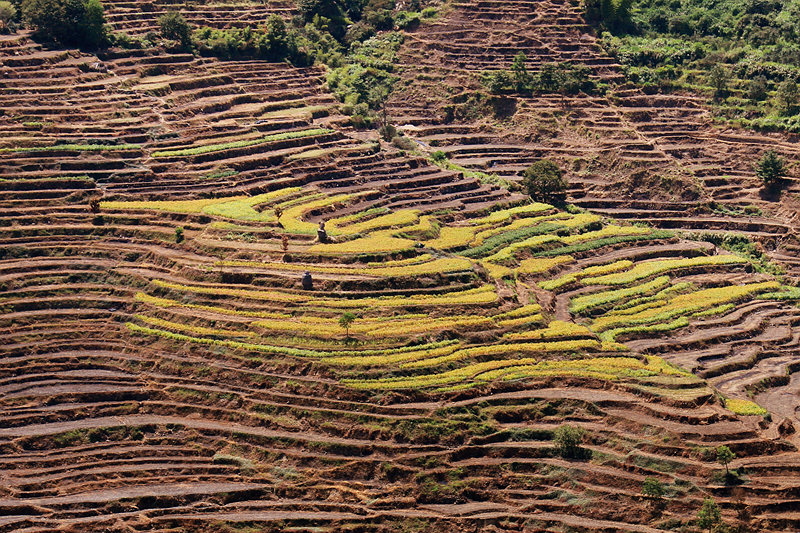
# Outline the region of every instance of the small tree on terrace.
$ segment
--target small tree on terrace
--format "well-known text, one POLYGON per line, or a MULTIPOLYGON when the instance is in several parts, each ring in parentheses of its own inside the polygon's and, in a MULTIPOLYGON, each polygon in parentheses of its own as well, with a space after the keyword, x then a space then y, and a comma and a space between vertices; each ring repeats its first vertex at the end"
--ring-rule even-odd
POLYGON ((800 91, 797 84, 794 80, 786 80, 779 86, 776 94, 776 98, 781 112, 786 115, 791 115, 795 112, 800 100, 800 91))
POLYGON ((520 51, 514 58, 511 68, 514 80, 515 90, 518 92, 525 92, 531 90, 532 81, 532 77, 527 70, 526 64, 527 58, 525 54, 520 51))
POLYGON ((703 529, 710 531, 721 523, 721 513, 719 508, 712 498, 706 498, 701 508, 698 512, 697 519, 697 526, 703 529))
POLYGON ((647 477, 644 482, 642 490, 642 494, 655 499, 659 499, 663 497, 666 491, 663 484, 657 479, 653 477, 647 477))
POLYGON ((715 89, 715 98, 720 98, 726 94, 728 90, 729 74, 725 68, 720 65, 716 65, 709 71, 708 80, 709 85, 715 89))
POLYGON ((183 47, 189 47, 191 44, 191 28, 189 24, 180 12, 176 11, 170 11, 160 17, 158 21, 162 36, 166 39, 180 42, 183 47))
POLYGON ((730 475, 729 468, 729 463, 735 458, 735 454, 731 451, 729 447, 723 445, 718 447, 716 451, 717 462, 721 464, 725 467, 726 471, 726 475, 730 475))
POLYGON ((773 150, 768 150, 755 165, 755 170, 756 174, 762 181, 765 187, 769 188, 773 188, 779 185, 786 172, 786 164, 785 159, 781 157, 773 150))
POLYGON ((556 163, 546 159, 541 159, 526 169, 523 175, 523 183, 530 197, 535 201, 548 202, 559 204, 564 202, 566 198, 567 183, 561 170, 556 163))
POLYGON ((584 429, 576 426, 562 425, 557 428, 554 433, 554 439, 559 455, 565 458, 580 458, 583 454, 584 450, 580 446, 583 440, 585 433, 584 429))
POLYGON ((351 312, 346 312, 339 318, 339 324, 346 332, 346 337, 350 338, 349 332, 349 328, 356 318, 356 316, 351 312))

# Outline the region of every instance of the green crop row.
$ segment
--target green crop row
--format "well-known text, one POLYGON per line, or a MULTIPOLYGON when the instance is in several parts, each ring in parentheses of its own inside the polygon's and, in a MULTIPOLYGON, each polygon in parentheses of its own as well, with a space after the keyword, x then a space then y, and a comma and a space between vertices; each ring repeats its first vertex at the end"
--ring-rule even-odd
POLYGON ((50 146, 28 147, 0 148, 0 153, 17 152, 35 152, 58 151, 66 150, 69 151, 106 151, 119 150, 128 151, 141 149, 141 145, 135 144, 121 144, 117 145, 95 144, 59 144, 50 146))
POLYGON ((570 307, 570 311, 574 313, 581 313, 588 310, 609 305, 633 296, 637 296, 654 292, 663 288, 669 284, 669 276, 662 276, 647 283, 623 289, 595 293, 579 296, 571 300, 570 307))
POLYGON ((533 254, 539 257, 546 257, 560 255, 568 255, 597 249, 606 246, 642 240, 655 240, 671 238, 673 234, 667 231, 654 231, 648 234, 620 236, 598 239, 543 251, 533 254))
POLYGON ((552 233, 564 227, 557 224, 546 222, 535 226, 525 227, 518 229, 504 232, 484 239, 482 244, 473 248, 460 252, 460 255, 472 258, 482 257, 489 254, 499 248, 533 236, 552 233))

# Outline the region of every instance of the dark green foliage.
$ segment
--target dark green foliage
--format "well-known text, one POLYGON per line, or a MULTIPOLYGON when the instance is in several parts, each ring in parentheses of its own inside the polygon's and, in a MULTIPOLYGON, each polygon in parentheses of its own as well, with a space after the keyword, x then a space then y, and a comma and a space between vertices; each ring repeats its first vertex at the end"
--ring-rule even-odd
POLYGON ((446 162, 449 158, 447 154, 443 151, 440 150, 432 152, 430 157, 433 162, 436 163, 442 163, 446 162))
MULTIPOLYGON (((766 0, 638 0, 629 25, 625 27, 606 26, 615 36, 605 33, 602 40, 604 46, 622 65, 629 80, 655 91, 689 90, 699 92, 712 88, 718 117, 744 126, 767 130, 784 130, 800 132, 800 110, 797 87, 800 77, 800 0, 777 1, 766 0)), ((587 0, 589 5, 599 6, 606 0, 587 0)))
POLYGON ((642 494, 646 496, 654 498, 659 499, 663 497, 666 491, 664 485, 657 479, 653 477, 647 477, 644 482, 642 490, 642 494))
POLYGON ((481 83, 492 93, 510 93, 514 92, 522 94, 554 92, 564 94, 577 94, 581 92, 589 94, 596 92, 598 85, 589 77, 590 69, 584 65, 575 65, 568 63, 551 63, 543 64, 540 71, 534 75, 528 72, 526 65, 527 57, 521 52, 515 56, 510 72, 502 70, 482 73, 481 83))
POLYGON ((287 60, 298 66, 305 66, 313 63, 314 58, 308 52, 313 46, 301 47, 298 43, 305 40, 296 32, 289 31, 283 19, 279 16, 274 14, 269 16, 263 28, 254 30, 250 27, 225 29, 217 29, 206 27, 199 29, 194 35, 197 48, 202 55, 216 56, 225 59, 257 58, 275 62, 287 60))
POLYGON ((105 26, 105 19, 102 6, 98 0, 23 0, 21 6, 22 18, 26 25, 34 30, 34 35, 38 40, 59 45, 74 46, 91 49, 96 49, 109 44, 108 32, 105 26))
POLYGON ((706 529, 710 531, 715 527, 719 525, 721 521, 721 513, 719 508, 712 498, 706 498, 701 508, 698 512, 697 519, 697 525, 702 529, 706 529))
POLYGON ((634 0, 584 0, 584 15, 588 23, 611 30, 627 30, 631 25, 631 7, 634 0))
POLYGON ((15 6, 10 2, 6 0, 0 0, 0 33, 8 30, 10 26, 12 20, 14 20, 17 15, 17 10, 15 6))
POLYGON ((773 150, 768 150, 755 165, 755 170, 756 174, 762 181, 765 187, 772 188, 779 186, 786 173, 786 166, 785 159, 781 157, 773 150))
POLYGON ((183 242, 184 238, 184 228, 180 226, 179 226, 175 228, 175 239, 176 243, 180 243, 183 242))
POLYGON ((587 451, 580 446, 583 441, 585 434, 585 429, 576 426, 562 425, 555 430, 553 438, 558 454, 565 458, 574 459, 582 459, 587 457, 587 451))
POLYGON ((735 454, 731 451, 729 447, 723 445, 718 447, 716 451, 716 456, 717 462, 725 466, 726 474, 729 474, 729 470, 728 466, 731 461, 735 458, 735 454))
POLYGON ((306 23, 312 23, 320 29, 328 32, 337 40, 342 41, 345 35, 347 24, 347 18, 342 3, 337 0, 297 0, 297 7, 306 23))
POLYGON ((714 92, 715 97, 721 97, 727 94, 730 79, 730 75, 725 68, 720 65, 716 65, 709 70, 708 79, 708 84, 714 89, 715 93, 714 92))
POLYGON ((176 11, 170 11, 160 17, 158 21, 162 37, 170 40, 179 42, 184 47, 191 47, 191 27, 180 12, 176 11))
POLYGON ((559 166, 555 163, 547 159, 543 159, 536 162, 523 172, 523 184, 531 198, 536 201, 554 203, 559 204, 564 202, 566 198, 567 183, 559 166))

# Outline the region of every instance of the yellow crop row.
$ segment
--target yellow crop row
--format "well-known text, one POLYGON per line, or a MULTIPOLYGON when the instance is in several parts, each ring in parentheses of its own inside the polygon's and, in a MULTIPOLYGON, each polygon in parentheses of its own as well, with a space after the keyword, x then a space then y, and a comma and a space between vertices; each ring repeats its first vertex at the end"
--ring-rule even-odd
POLYGON ((308 252, 326 255, 387 253, 398 252, 411 249, 414 245, 414 241, 409 239, 393 237, 384 231, 379 231, 364 237, 338 243, 318 243, 313 245, 308 248, 308 252))
POLYGON ((197 335, 208 336, 231 337, 240 337, 244 336, 249 337, 255 336, 255 333, 247 331, 224 330, 184 324, 139 314, 133 316, 146 324, 175 331, 191 333, 197 335))
POLYGON ((384 228, 408 226, 417 222, 419 218, 419 210, 406 209, 358 222, 344 225, 335 219, 327 223, 326 227, 330 235, 349 235, 368 232, 372 230, 384 228))
POLYGON ((497 234, 518 229, 537 225, 542 222, 549 221, 568 219, 573 216, 568 213, 560 212, 555 214, 528 218, 523 218, 515 220, 508 224, 498 226, 478 232, 470 245, 473 247, 481 245, 485 239, 497 234))
POLYGON ((300 191, 300 187, 293 187, 249 197, 243 196, 209 199, 168 201, 101 202, 101 208, 110 209, 118 209, 153 210, 187 214, 200 213, 237 220, 269 222, 274 221, 275 217, 272 211, 259 212, 252 208, 256 205, 270 203, 278 199, 300 191))
POLYGON ((339 266, 322 266, 318 264, 291 263, 275 262, 266 263, 250 261, 219 261, 214 264, 219 266, 260 268, 276 270, 285 270, 292 271, 346 275, 355 275, 389 277, 436 274, 469 270, 473 267, 469 260, 462 258, 440 258, 431 261, 419 263, 394 266, 359 267, 339 266))
POLYGON ((570 322, 566 322, 555 320, 548 324, 546 328, 507 334, 505 338, 509 340, 534 340, 558 338, 593 337, 595 336, 587 327, 570 322))
MULTIPOLYGON (((390 317, 379 320, 371 319, 357 319, 350 325, 349 330, 351 334, 377 338, 404 337, 422 334, 450 328, 469 327, 484 329, 490 329, 496 326, 490 318, 477 315, 467 315, 433 318, 424 315, 420 317, 413 317, 409 318, 399 317, 394 319, 390 317)), ((339 324, 337 319, 322 319, 308 320, 306 316, 290 320, 270 320, 253 322, 253 326, 259 327, 273 331, 287 331, 296 332, 315 337, 324 336, 333 336, 343 334, 344 330, 339 324)))
POLYGON ((606 291, 579 296, 571 300, 570 307, 570 311, 577 313, 590 309, 615 303, 630 297, 648 294, 663 288, 669 284, 669 276, 661 276, 649 282, 631 287, 610 291, 606 291))
POLYGON ((574 257, 567 255, 562 255, 549 258, 530 258, 522 260, 519 266, 515 269, 518 274, 537 274, 549 271, 551 269, 559 265, 574 262, 574 257))
POLYGON ((175 308, 196 309, 204 311, 226 315, 270 319, 287 319, 292 316, 288 314, 263 311, 251 311, 235 310, 214 306, 184 303, 173 300, 151 296, 140 292, 135 295, 136 300, 156 307, 169 308, 175 308))
POLYGON ((469 227, 457 226, 446 226, 441 228, 438 237, 431 240, 425 241, 425 246, 431 248, 445 250, 467 246, 474 239, 474 229, 469 227))
POLYGON ((485 217, 474 219, 470 222, 474 225, 495 224, 506 221, 516 216, 527 216, 533 214, 540 213, 554 208, 550 205, 541 203, 532 203, 524 205, 505 209, 494 212, 485 217))
POLYGON ((736 414, 743 415, 767 415, 767 410, 755 403, 749 400, 729 398, 725 400, 725 407, 736 414))
POLYGON ((486 261, 497 262, 507 261, 514 258, 514 254, 518 251, 529 248, 537 248, 545 244, 561 241, 558 236, 546 234, 547 235, 537 235, 512 244, 503 248, 494 254, 485 258, 486 261))
POLYGON ((414 306, 464 305, 474 305, 492 303, 498 298, 493 285, 485 285, 477 288, 442 294, 403 296, 394 296, 359 298, 350 299, 312 298, 302 294, 273 290, 234 289, 225 287, 203 286, 178 284, 154 279, 152 283, 156 286, 184 292, 222 296, 229 296, 282 303, 301 303, 305 305, 339 309, 346 308, 391 307, 414 306))
POLYGON ((326 196, 296 205, 284 210, 279 220, 279 222, 283 228, 292 233, 309 234, 315 234, 319 225, 302 220, 304 214, 310 211, 339 203, 345 202, 352 199, 355 195, 347 194, 340 194, 332 196, 326 196))
POLYGON ((457 351, 450 355, 431 359, 427 359, 401 365, 404 368, 421 368, 430 367, 474 357, 483 357, 514 354, 522 354, 552 352, 578 352, 591 349, 597 349, 601 346, 598 341, 591 339, 580 339, 578 340, 565 340, 565 341, 514 343, 479 346, 467 348, 457 351))
MULTIPOLYGON (((571 244, 610 237, 630 235, 643 235, 651 233, 652 229, 635 226, 629 226, 607 225, 602 228, 603 229, 565 237, 561 240, 566 244, 571 244)), ((595 217, 598 219, 601 217, 595 217)))
MULTIPOLYGON (((559 225, 563 226, 566 228, 577 228, 601 221, 603 217, 590 213, 579 213, 563 220, 564 221, 559 221, 559 225)), ((563 242, 570 244, 573 243, 569 241, 570 237, 564 237, 563 242)), ((588 239, 579 239, 583 241, 588 239)))
POLYGON ((624 272, 583 278, 582 283, 589 285, 617 285, 628 284, 641 279, 676 269, 699 266, 714 265, 714 266, 746 263, 746 259, 733 255, 717 255, 715 256, 701 256, 692 258, 672 259, 643 262, 624 272))
POLYGON ((546 290, 556 290, 567 285, 577 282, 578 280, 588 276, 594 276, 611 272, 615 272, 629 268, 633 265, 632 261, 626 260, 621 260, 609 264, 587 267, 580 271, 567 274, 555 279, 538 283, 540 287, 546 290))
POLYGON ((644 360, 632 357, 600 357, 596 358, 562 361, 540 361, 534 358, 525 358, 509 360, 496 360, 471 364, 461 368, 439 373, 408 377, 385 378, 369 380, 345 380, 354 388, 380 390, 411 389, 450 385, 470 380, 485 382, 501 379, 516 379, 524 377, 568 376, 614 379, 624 377, 642 377, 660 375, 685 375, 684 373, 667 365, 658 357, 649 357, 644 360))
POLYGON ((742 298, 779 287, 779 283, 773 281, 739 286, 729 286, 706 289, 687 294, 682 294, 670 299, 666 304, 656 308, 647 309, 633 315, 600 317, 594 321, 591 327, 594 331, 600 332, 618 325, 629 325, 644 324, 659 321, 666 321, 676 317, 689 315, 716 306, 737 301, 742 298))

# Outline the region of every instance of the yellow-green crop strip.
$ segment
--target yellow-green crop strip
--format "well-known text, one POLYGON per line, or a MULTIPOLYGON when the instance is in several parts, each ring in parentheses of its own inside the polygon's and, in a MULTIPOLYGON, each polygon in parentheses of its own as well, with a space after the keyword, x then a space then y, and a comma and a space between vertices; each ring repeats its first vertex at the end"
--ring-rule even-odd
POLYGON ((305 130, 268 135, 256 139, 236 141, 216 144, 212 144, 173 150, 156 151, 152 153, 152 157, 156 158, 179 157, 198 155, 231 149, 242 148, 248 147, 271 142, 317 136, 332 133, 334 130, 324 129, 310 129, 305 130))

